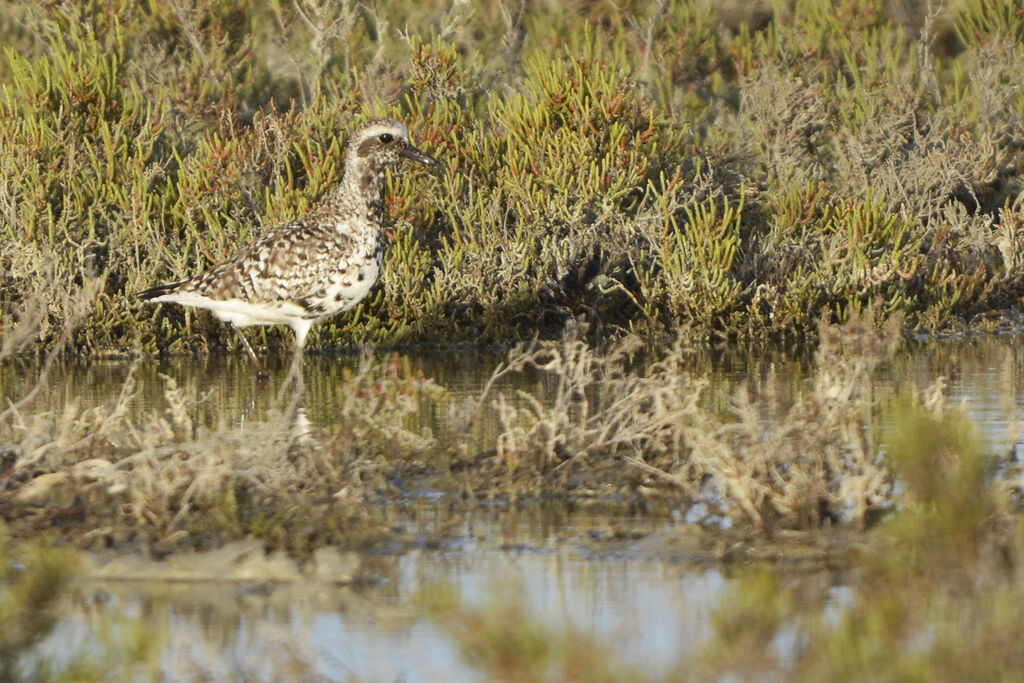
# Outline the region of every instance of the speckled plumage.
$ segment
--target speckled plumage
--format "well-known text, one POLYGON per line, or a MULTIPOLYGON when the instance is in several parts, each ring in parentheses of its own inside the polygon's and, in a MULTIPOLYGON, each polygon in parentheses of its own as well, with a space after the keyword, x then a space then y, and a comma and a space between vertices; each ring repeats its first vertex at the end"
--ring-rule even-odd
POLYGON ((432 165, 436 161, 411 145, 404 125, 391 119, 373 119, 353 132, 346 147, 345 172, 341 183, 323 201, 304 216, 277 227, 241 249, 236 255, 194 276, 141 292, 139 298, 153 303, 170 302, 205 308, 235 327, 262 375, 263 369, 240 329, 249 325, 286 324, 296 335, 292 371, 300 363, 305 337, 313 323, 352 308, 366 296, 379 275, 383 252, 382 228, 386 169, 404 159, 432 165))

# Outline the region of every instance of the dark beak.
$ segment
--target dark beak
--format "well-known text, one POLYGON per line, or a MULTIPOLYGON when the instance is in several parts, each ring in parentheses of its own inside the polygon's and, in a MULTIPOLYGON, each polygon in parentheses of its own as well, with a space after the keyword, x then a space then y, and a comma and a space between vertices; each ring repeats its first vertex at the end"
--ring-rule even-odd
POLYGON ((410 144, 408 144, 402 148, 400 154, 403 158, 418 162, 427 165, 437 165, 438 161, 410 144))

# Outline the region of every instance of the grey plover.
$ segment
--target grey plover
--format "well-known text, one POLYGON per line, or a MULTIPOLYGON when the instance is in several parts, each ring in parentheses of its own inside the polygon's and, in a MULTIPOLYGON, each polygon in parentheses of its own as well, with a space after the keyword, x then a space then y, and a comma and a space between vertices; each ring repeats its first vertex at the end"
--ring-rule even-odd
POLYGON ((387 168, 404 159, 432 165, 437 161, 410 144, 405 126, 391 119, 372 119, 353 132, 346 146, 344 177, 339 185, 306 215, 276 227, 242 248, 232 257, 192 277, 141 292, 138 298, 152 303, 169 302, 209 309, 214 315, 233 326, 261 376, 267 374, 241 329, 246 326, 284 324, 292 329, 296 338, 289 377, 301 381, 302 354, 307 333, 315 322, 351 308, 365 298, 378 277, 383 257, 382 225, 384 210, 385 175, 387 168))

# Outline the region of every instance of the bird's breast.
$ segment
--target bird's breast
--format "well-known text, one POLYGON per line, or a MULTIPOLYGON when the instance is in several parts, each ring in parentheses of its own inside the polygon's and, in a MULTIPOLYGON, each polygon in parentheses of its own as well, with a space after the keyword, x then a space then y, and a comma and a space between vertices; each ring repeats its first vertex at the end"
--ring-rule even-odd
POLYGON ((340 264, 337 272, 323 291, 321 308, 324 315, 332 315, 348 309, 356 305, 366 297, 376 281, 380 271, 380 267, 375 255, 371 255, 357 263, 345 262, 340 264))

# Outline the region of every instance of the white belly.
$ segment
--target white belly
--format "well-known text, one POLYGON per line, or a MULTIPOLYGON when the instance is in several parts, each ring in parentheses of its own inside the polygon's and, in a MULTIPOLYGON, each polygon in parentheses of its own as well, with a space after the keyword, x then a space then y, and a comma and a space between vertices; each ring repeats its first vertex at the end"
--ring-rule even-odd
POLYGON ((280 302, 254 303, 232 300, 228 300, 204 306, 209 309, 220 319, 242 327, 253 325, 271 325, 278 324, 291 325, 295 321, 305 317, 305 311, 294 303, 284 301, 280 302))
POLYGON ((371 261, 354 272, 350 271, 327 286, 325 299, 328 310, 327 315, 332 315, 351 308, 356 305, 366 297, 376 281, 380 268, 376 261, 371 261))

